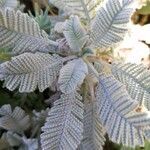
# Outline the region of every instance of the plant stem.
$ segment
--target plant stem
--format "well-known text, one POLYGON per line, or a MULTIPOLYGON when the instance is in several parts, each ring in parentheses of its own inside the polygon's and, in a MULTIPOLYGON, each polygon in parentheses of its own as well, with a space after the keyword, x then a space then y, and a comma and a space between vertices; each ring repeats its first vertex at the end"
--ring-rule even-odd
POLYGON ((85 61, 89 68, 90 68, 97 78, 99 78, 99 74, 90 62, 85 58, 82 59, 85 61))
POLYGON ((38 125, 36 125, 36 126, 33 130, 30 138, 34 138, 37 133, 38 129, 39 131, 40 126, 38 125))

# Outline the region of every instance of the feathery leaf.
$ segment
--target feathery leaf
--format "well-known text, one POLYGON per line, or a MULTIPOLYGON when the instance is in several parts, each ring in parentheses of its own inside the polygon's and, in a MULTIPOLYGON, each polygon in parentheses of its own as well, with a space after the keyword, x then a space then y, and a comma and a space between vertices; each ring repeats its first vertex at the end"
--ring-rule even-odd
POLYGON ((105 141, 105 137, 104 136, 105 132, 101 124, 95 111, 95 109, 92 103, 87 103, 89 104, 85 104, 84 113, 84 126, 83 139, 81 144, 80 145, 79 150, 103 150, 103 146, 105 141))
POLYGON ((56 80, 58 75, 59 75, 59 70, 61 69, 63 61, 63 60, 64 59, 57 55, 52 55, 38 52, 34 54, 30 53, 25 53, 20 55, 16 57, 13 57, 11 61, 6 62, 0 65, 0 75, 5 81, 4 85, 10 90, 12 91, 18 87, 19 85, 19 92, 31 92, 33 91, 38 87, 41 92, 52 85, 52 83, 56 80))
POLYGON ((0 7, 5 7, 16 8, 18 4, 18 1, 16 0, 0 0, 0 7))
POLYGON ((92 23, 91 28, 91 35, 90 35, 92 42, 92 46, 95 48, 107 48, 111 46, 116 43, 121 42, 119 41, 123 40, 124 34, 126 33, 127 29, 127 24, 129 21, 131 14, 134 9, 132 7, 134 0, 107 0, 104 6, 102 7, 101 7, 92 23))
POLYGON ((97 7, 100 5, 103 0, 70 0, 72 1, 68 0, 49 0, 50 3, 57 7, 61 10, 63 10, 67 13, 70 14, 74 14, 78 15, 82 18, 84 18, 88 20, 89 21, 91 21, 93 18, 95 16, 97 7))
POLYGON ((50 111, 46 121, 45 125, 42 129, 44 132, 45 133, 41 134, 41 142, 43 150, 57 149, 58 150, 76 150, 82 139, 83 127, 83 116, 84 110, 82 102, 82 97, 77 93, 72 93, 68 95, 67 94, 63 94, 60 99, 54 102, 54 105, 50 111))
POLYGON ((124 86, 112 76, 108 75, 102 74, 99 79, 99 83, 96 94, 97 106, 97 111, 100 119, 102 123, 105 127, 110 139, 114 142, 118 143, 122 143, 122 144, 127 146, 134 147, 137 145, 144 146, 144 139, 145 129, 148 129, 150 133, 150 112, 147 111, 143 112, 137 112, 136 110, 138 107, 138 103, 136 103, 136 101, 131 99, 131 98, 127 92, 125 86, 124 86))
POLYGON ((19 135, 15 133, 11 132, 7 132, 5 135, 6 140, 8 141, 9 145, 13 147, 18 146, 19 148, 19 150, 37 150, 38 148, 38 140, 36 139, 28 139, 24 136, 22 137, 19 135))
POLYGON ((65 22, 64 31, 65 32, 63 32, 68 43, 71 49, 75 52, 80 52, 85 44, 86 44, 88 37, 86 34, 86 32, 84 28, 82 26, 78 17, 76 16, 71 16, 70 19, 65 22))
POLYGON ((112 74, 121 82, 126 85, 126 87, 128 91, 132 98, 139 102, 140 105, 144 104, 147 108, 149 111, 150 109, 150 71, 146 69, 143 65, 139 65, 127 63, 127 64, 118 63, 114 63, 113 65, 112 63, 112 74))
POLYGON ((15 12, 14 10, 9 9, 5 9, 5 12, 4 10, 0 10, 0 47, 4 48, 8 48, 13 49, 13 52, 18 54, 25 52, 30 52, 40 51, 45 52, 54 51, 56 50, 58 45, 55 42, 48 40, 48 35, 42 30, 40 30, 40 28, 38 24, 34 19, 29 17, 27 14, 23 14, 23 13, 19 11, 15 12))
POLYGON ((60 71, 60 75, 59 78, 58 83, 60 87, 60 89, 62 92, 67 94, 72 92, 76 90, 77 86, 80 86, 83 82, 83 81, 86 76, 88 72, 88 69, 86 63, 80 58, 78 59, 76 59, 69 62, 64 66, 62 68, 60 71))
POLYGON ((0 121, 0 127, 5 129, 7 130, 14 131, 18 133, 22 133, 25 130, 30 126, 30 121, 29 116, 25 114, 24 110, 23 110, 19 107, 14 107, 16 108, 12 111, 11 107, 8 103, 8 105, 3 105, 0 109, 0 116, 1 114, 0 121))

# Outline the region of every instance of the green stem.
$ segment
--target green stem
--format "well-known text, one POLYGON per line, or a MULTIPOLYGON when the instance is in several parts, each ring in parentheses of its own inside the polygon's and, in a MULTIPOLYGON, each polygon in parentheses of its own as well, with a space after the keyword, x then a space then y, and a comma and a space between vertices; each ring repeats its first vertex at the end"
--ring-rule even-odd
POLYGON ((21 102, 21 107, 23 107, 27 99, 27 95, 29 94, 25 93, 22 95, 21 102))

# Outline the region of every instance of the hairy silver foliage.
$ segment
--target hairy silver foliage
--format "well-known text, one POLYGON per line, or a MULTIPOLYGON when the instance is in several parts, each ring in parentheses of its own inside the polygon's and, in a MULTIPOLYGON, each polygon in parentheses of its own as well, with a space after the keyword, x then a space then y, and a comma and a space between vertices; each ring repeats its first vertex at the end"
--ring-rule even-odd
POLYGON ((38 148, 38 140, 36 139, 28 139, 25 137, 24 136, 22 137, 15 133, 11 132, 7 132, 4 136, 5 136, 5 138, 7 141, 9 145, 10 146, 15 147, 15 146, 19 147, 19 150, 37 150, 38 148))
POLYGON ((24 110, 23 110, 19 107, 14 107, 16 108, 12 111, 11 107, 8 103, 8 105, 3 105, 0 109, 0 127, 10 131, 14 131, 18 133, 23 133, 23 131, 27 129, 30 125, 30 121, 29 116, 25 114, 24 110))
POLYGON ((122 144, 127 146, 134 147, 138 145, 143 146, 144 146, 144 143, 145 129, 148 129, 150 133, 150 112, 147 111, 141 112, 136 111, 139 105, 137 104, 135 100, 131 99, 130 95, 127 92, 125 86, 124 86, 111 75, 108 75, 102 74, 99 79, 99 84, 97 90, 96 96, 97 102, 97 109, 99 117, 102 123, 105 127, 110 139, 114 142, 118 143, 122 143, 122 144))
POLYGON ((54 31, 60 34, 62 34, 64 30, 65 26, 65 23, 67 22, 57 22, 54 27, 54 31))
POLYGON ((0 0, 0 7, 5 7, 16 8, 18 4, 18 1, 16 0, 0 0))
POLYGON ((90 103, 86 104, 85 103, 84 112, 84 127, 83 138, 81 143, 79 147, 79 150, 103 150, 103 146, 105 141, 105 137, 104 136, 105 132, 103 127, 99 120, 95 110, 95 107, 90 103))
POLYGON ((106 0, 105 4, 103 5, 97 13, 96 16, 91 25, 91 33, 90 38, 91 36, 92 46, 95 48, 107 48, 123 40, 124 34, 126 33, 127 29, 127 24, 134 9, 133 8, 133 4, 134 0, 106 0))
POLYGON ((80 52, 85 44, 86 44, 88 37, 86 34, 86 32, 84 28, 82 26, 78 17, 76 16, 71 16, 73 17, 69 17, 71 18, 65 22, 64 28, 64 32, 63 32, 66 39, 71 49, 75 52, 80 52))
MULTIPOLYGON (((0 64, 0 80, 4 80, 4 86, 12 91, 19 87, 19 92, 33 92, 38 88, 41 93, 48 88, 56 92, 56 93, 46 101, 54 106, 53 107, 39 113, 33 111, 32 124, 35 128, 31 133, 31 139, 27 139, 23 134, 23 131, 26 130, 29 124, 29 118, 21 108, 17 107, 12 111, 10 105, 5 105, 0 108, 0 126, 4 129, 20 133, 18 134, 7 134, 8 141, 4 139, 5 142, 14 146, 19 144, 20 149, 33 150, 37 148, 37 139, 33 139, 38 131, 37 137, 42 125, 41 144, 42 150, 102 150, 105 140, 104 135, 106 130, 110 139, 114 142, 133 147, 137 145, 144 146, 144 139, 150 139, 150 113, 143 105, 143 104, 150 110, 149 77, 150 73, 140 66, 128 64, 124 65, 117 64, 109 65, 97 58, 97 50, 102 48, 105 49, 121 41, 127 29, 127 24, 133 9, 134 0, 106 0, 102 7, 98 8, 98 12, 95 11, 100 4, 101 0, 48 0, 54 5, 70 15, 73 14, 70 18, 66 15, 67 21, 59 18, 61 15, 49 18, 57 18, 52 20, 52 24, 53 28, 50 36, 40 29, 39 24, 49 30, 51 27, 47 26, 43 26, 49 19, 48 14, 41 18, 36 18, 37 22, 26 14, 19 11, 15 11, 10 9, 0 8, 0 47, 7 48, 12 51, 15 55, 19 54, 19 56, 14 57, 9 61, 0 64), (58 20, 65 23, 55 24, 58 20), (45 125, 43 126, 44 122, 46 115, 47 117, 45 125), (21 132, 24 137, 19 137, 21 132), (54 41, 48 40, 53 39, 54 41)), ((1 137, 0 142, 4 142, 1 137)))
POLYGON ((78 15, 82 18, 86 18, 89 21, 91 21, 94 17, 95 16, 97 7, 100 5, 103 0, 70 0, 72 1, 68 0, 49 0, 49 2, 57 7, 61 10, 64 10, 66 13, 71 14, 69 13, 78 15))
POLYGON ((125 84, 128 91, 132 98, 139 102, 140 105, 145 105, 148 110, 150 110, 150 99, 149 101, 150 95, 150 71, 145 68, 144 66, 140 65, 132 64, 128 63, 128 64, 117 63, 112 65, 112 74, 121 82, 125 84))
POLYGON ((11 61, 6 62, 0 65, 0 74, 2 74, 3 78, 5 81, 4 85, 10 90, 12 91, 18 87, 20 92, 31 92, 35 90, 38 87, 41 92, 45 90, 46 88, 50 87, 57 78, 57 77, 59 74, 59 70, 61 69, 63 61, 63 60, 64 59, 57 55, 52 55, 38 52, 34 54, 30 53, 25 53, 16 57, 13 57, 11 61))
POLYGON ((48 116, 46 120, 47 120, 44 127, 42 127, 42 130, 45 132, 41 135, 41 139, 42 149, 45 150, 55 149, 60 150, 76 150, 82 139, 83 127, 83 117, 84 109, 82 101, 82 97, 77 93, 72 93, 70 94, 62 94, 61 98, 54 102, 54 105, 50 111, 48 116))
POLYGON ((58 83, 60 87, 60 89, 62 92, 67 94, 72 92, 79 86, 83 83, 83 81, 85 78, 88 72, 88 69, 86 63, 80 58, 78 59, 76 59, 69 62, 60 70, 60 74, 59 78, 58 83))
POLYGON ((48 40, 48 35, 42 30, 40 30, 40 28, 36 21, 28 16, 27 14, 23 14, 23 13, 19 11, 15 12, 15 11, 10 9, 6 9, 4 10, 0 10, 0 47, 9 48, 13 49, 13 51, 15 54, 19 54, 25 52, 33 52, 38 51, 47 52, 54 51, 56 50, 58 45, 55 42, 48 40))

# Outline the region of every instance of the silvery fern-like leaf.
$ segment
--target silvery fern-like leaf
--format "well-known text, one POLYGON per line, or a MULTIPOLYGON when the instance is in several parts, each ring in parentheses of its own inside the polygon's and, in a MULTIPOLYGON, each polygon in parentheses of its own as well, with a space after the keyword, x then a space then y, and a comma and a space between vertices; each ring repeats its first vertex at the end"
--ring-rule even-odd
POLYGON ((18 133, 21 133, 25 130, 30 126, 30 121, 29 116, 25 114, 24 110, 23 110, 19 107, 14 107, 16 108, 12 111, 11 107, 8 103, 8 105, 3 105, 0 109, 0 127, 3 128, 7 130, 14 131, 18 133))
POLYGON ((134 147, 137 145, 144 146, 144 141, 145 129, 148 129, 150 133, 150 113, 149 111, 145 111, 141 112, 136 111, 138 107, 138 103, 136 103, 136 101, 131 99, 131 98, 127 92, 125 86, 124 86, 111 75, 107 75, 103 74, 101 75, 100 75, 98 87, 96 92, 97 108, 97 112, 99 116, 99 118, 104 126, 109 137, 113 142, 120 143, 127 146, 134 147))
POLYGON ((38 140, 38 139, 33 138, 35 139, 28 139, 25 137, 22 138, 22 143, 19 149, 20 150, 38 150, 39 149, 38 140))
POLYGON ((57 22, 54 27, 54 31, 60 34, 62 34, 64 30, 65 24, 65 22, 57 22))
POLYGON ((90 38, 91 36, 92 46, 95 48, 107 48, 123 40, 124 34, 126 33, 127 29, 127 24, 129 21, 131 14, 133 11, 133 4, 134 0, 107 0, 103 6, 104 7, 101 7, 93 21, 91 25, 91 33, 90 38))
MULTIPOLYGON (((60 15, 56 15, 52 16, 49 16, 50 18, 52 28, 53 26, 54 28, 56 24, 60 22, 65 22, 66 18, 64 16, 60 15)), ((61 25, 60 28, 62 27, 61 25)))
POLYGON ((82 97, 77 93, 70 93, 69 95, 65 94, 62 94, 61 98, 58 100, 54 102, 54 105, 50 111, 48 116, 46 120, 47 120, 44 127, 41 129, 45 132, 41 134, 41 139, 42 149, 45 150, 55 149, 60 150, 76 150, 81 141, 83 137, 82 135, 83 131, 83 117, 84 109, 82 101, 82 97))
POLYGON ((15 146, 19 147, 19 150, 38 150, 38 140, 36 139, 28 139, 24 136, 22 137, 19 135, 15 133, 11 132, 7 132, 5 135, 5 137, 8 142, 10 146, 15 147, 15 146))
POLYGON ((64 10, 66 13, 71 14, 76 14, 81 16, 79 17, 85 18, 89 21, 91 21, 93 18, 95 16, 97 7, 100 5, 103 0, 49 0, 50 3, 57 7, 61 10, 64 10))
POLYGON ((71 16, 70 19, 65 22, 64 28, 64 32, 63 32, 66 39, 71 49, 75 52, 80 52, 85 44, 86 44, 88 37, 86 34, 86 32, 84 28, 82 26, 78 17, 79 16, 71 16))
POLYGON ((102 125, 98 119, 98 117, 95 111, 95 109, 92 103, 87 103, 89 104, 85 104, 84 113, 84 127, 83 138, 82 142, 79 147, 79 150, 103 150, 103 146, 105 141, 105 137, 104 136, 105 132, 102 125))
POLYGON ((34 54, 30 53, 25 53, 18 56, 12 58, 12 60, 4 63, 0 65, 0 73, 5 81, 4 84, 8 89, 12 91, 18 87, 19 87, 19 92, 31 92, 35 90, 38 87, 41 92, 52 85, 52 83, 56 80, 63 63, 63 58, 57 55, 52 55, 38 52, 34 54))
POLYGON ((9 145, 10 146, 14 147, 15 146, 20 146, 21 142, 21 136, 20 136, 17 134, 10 131, 7 132, 3 134, 3 135, 7 141, 9 145))
POLYGON ((58 82, 60 89, 62 92, 67 94, 72 92, 76 90, 77 86, 80 86, 83 82, 83 81, 88 73, 88 69, 86 63, 80 58, 78 59, 76 59, 69 62, 64 66, 62 68, 60 71, 60 75, 58 81, 58 82))
POLYGON ((5 7, 16 8, 18 4, 18 1, 16 0, 0 0, 0 7, 5 7))
POLYGON ((0 47, 9 48, 14 50, 12 51, 16 54, 26 52, 44 51, 45 52, 54 51, 56 50, 58 45, 54 42, 50 40, 48 40, 48 37, 46 33, 42 30, 40 30, 40 28, 36 21, 32 18, 30 18, 27 14, 23 14, 20 10, 16 12, 10 9, 6 9, 4 10, 0 10, 0 47))
POLYGON ((138 101, 141 106, 143 104, 148 108, 146 109, 150 110, 150 71, 146 69, 147 68, 141 65, 131 64, 129 63, 125 64, 119 63, 115 63, 113 64, 112 65, 112 74, 121 82, 125 84, 128 91, 132 98, 138 101))

